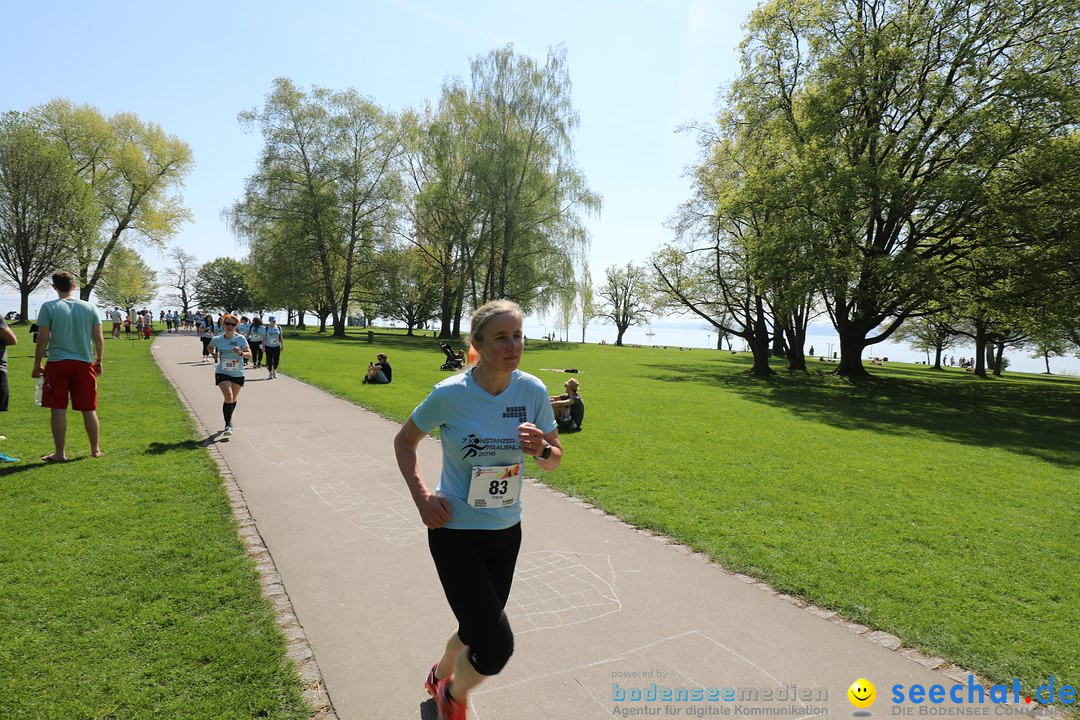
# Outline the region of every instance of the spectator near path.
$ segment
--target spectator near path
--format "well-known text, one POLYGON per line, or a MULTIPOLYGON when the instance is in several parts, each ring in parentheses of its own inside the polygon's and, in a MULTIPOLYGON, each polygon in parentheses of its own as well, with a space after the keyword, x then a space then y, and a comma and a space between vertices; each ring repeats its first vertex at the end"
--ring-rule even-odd
MULTIPOLYGON (((4 319, 0 317, 0 412, 8 411, 9 391, 7 373, 7 346, 17 344, 17 338, 13 332, 7 325, 4 319)), ((18 462, 19 458, 8 456, 0 451, 0 463, 18 462)), ((0 435, 0 440, 6 439, 0 435)))
POLYGON ((76 284, 70 272, 57 272, 51 278, 59 299, 43 303, 36 323, 39 327, 32 378, 45 377, 41 406, 51 408, 51 428, 55 447, 54 452, 41 458, 45 462, 65 462, 66 415, 69 394, 73 410, 82 412, 92 458, 102 455, 99 442, 100 424, 96 413, 97 397, 97 377, 102 373, 103 337, 100 319, 93 305, 71 296, 76 284), (43 369, 41 363, 47 352, 49 364, 43 369))

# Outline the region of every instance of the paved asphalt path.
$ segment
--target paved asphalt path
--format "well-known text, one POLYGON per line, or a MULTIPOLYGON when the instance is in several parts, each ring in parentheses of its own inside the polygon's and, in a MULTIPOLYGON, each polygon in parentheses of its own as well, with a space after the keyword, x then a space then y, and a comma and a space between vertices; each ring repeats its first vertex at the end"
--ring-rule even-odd
MULTIPOLYGON (((703 717, 746 714, 747 707, 768 718, 851 717, 847 688, 861 677, 877 686, 878 700, 870 709, 878 718, 895 714, 889 691, 894 684, 953 685, 959 669, 931 670, 934 661, 888 649, 895 638, 847 623, 818 608, 806 608, 744 577, 727 572, 685 548, 629 526, 540 484, 528 484, 524 492, 524 542, 507 611, 516 635, 516 653, 502 674, 487 681, 471 697, 470 718, 586 720, 628 716, 703 717), (649 696, 685 688, 691 700, 633 701, 637 692, 649 696), (709 700, 709 688, 735 690, 735 701, 709 700), (693 701, 693 689, 703 688, 701 701, 693 701)), ((321 667, 331 702, 340 720, 435 718, 421 681, 455 626, 426 547, 425 532, 394 462, 392 442, 397 424, 287 376, 291 358, 286 346, 278 379, 268 380, 266 370, 250 370, 234 416, 235 435, 222 438, 221 396, 213 383, 213 367, 200 361, 200 342, 191 333, 155 336, 153 354, 212 436, 241 489, 321 667)), ((421 462, 427 477, 434 481, 441 463, 437 440, 421 442, 421 462)), ((564 465, 574 463, 572 438, 564 465)))

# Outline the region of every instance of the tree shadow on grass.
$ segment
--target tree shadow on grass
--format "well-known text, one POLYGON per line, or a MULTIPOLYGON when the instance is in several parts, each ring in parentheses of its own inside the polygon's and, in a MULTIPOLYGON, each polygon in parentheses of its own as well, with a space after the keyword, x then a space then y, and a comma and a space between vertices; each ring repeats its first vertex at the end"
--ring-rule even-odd
POLYGON ((1073 382, 1048 383, 1029 378, 1012 378, 983 381, 969 374, 960 375, 953 371, 936 372, 929 377, 912 368, 889 368, 888 374, 854 382, 813 369, 808 373, 780 373, 763 379, 737 369, 702 365, 651 365, 652 377, 662 382, 697 383, 734 392, 749 400, 783 408, 804 419, 846 429, 870 429, 884 434, 904 435, 928 433, 971 446, 1002 449, 1068 467, 1080 466, 1080 388, 1073 382))
POLYGON ((193 450, 206 447, 214 443, 209 438, 201 441, 197 440, 188 440, 170 443, 153 442, 148 445, 145 454, 152 455, 158 455, 177 450, 193 450))

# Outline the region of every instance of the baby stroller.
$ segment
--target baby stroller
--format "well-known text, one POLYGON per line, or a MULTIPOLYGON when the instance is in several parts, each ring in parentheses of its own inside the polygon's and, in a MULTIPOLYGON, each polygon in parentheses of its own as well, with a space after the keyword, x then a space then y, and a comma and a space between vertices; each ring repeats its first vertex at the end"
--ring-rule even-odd
POLYGON ((449 343, 441 343, 440 347, 445 353, 447 360, 441 365, 440 369, 445 371, 463 369, 465 362, 463 354, 455 354, 449 343))

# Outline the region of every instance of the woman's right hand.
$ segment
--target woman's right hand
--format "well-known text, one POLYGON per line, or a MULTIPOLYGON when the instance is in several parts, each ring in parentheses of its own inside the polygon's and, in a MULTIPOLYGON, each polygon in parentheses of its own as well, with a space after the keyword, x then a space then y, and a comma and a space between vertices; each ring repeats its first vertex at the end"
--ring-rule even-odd
POLYGON ((438 529, 451 520, 452 514, 449 502, 444 498, 436 494, 428 493, 426 498, 416 503, 422 521, 426 527, 433 529, 438 529))

